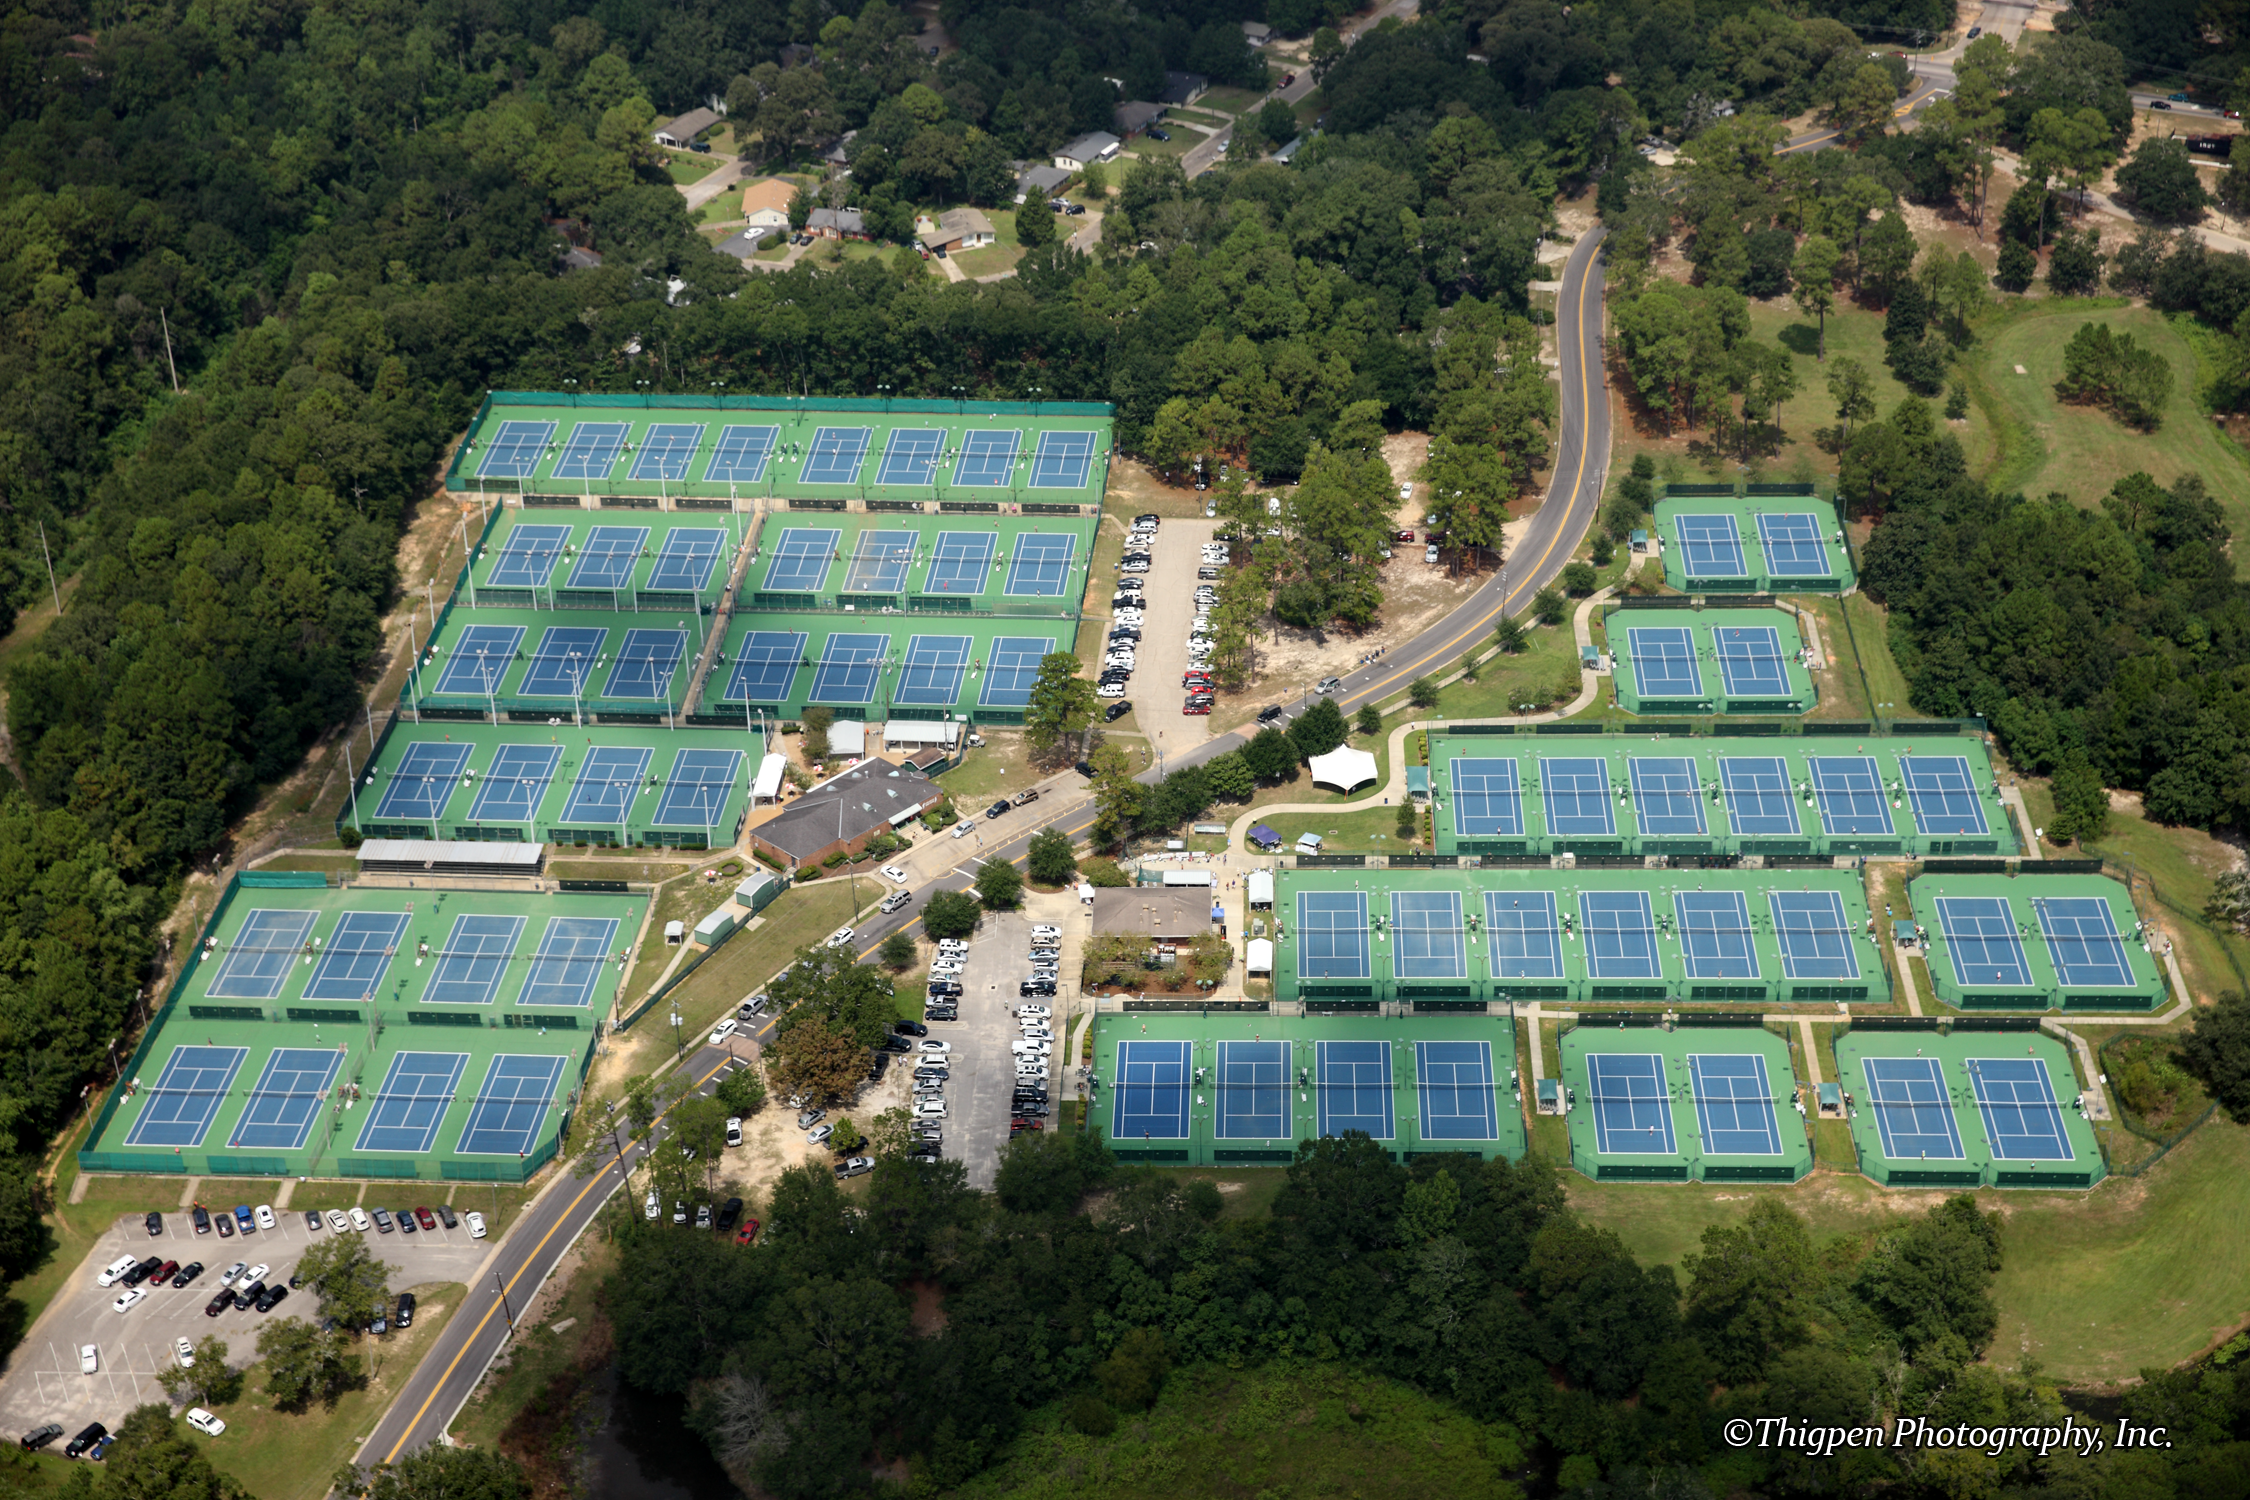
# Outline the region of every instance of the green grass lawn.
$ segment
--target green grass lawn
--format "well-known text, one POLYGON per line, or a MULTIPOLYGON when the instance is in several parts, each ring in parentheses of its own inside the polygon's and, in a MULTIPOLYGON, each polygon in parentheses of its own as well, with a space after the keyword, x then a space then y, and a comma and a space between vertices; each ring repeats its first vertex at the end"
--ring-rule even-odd
POLYGON ((693 942, 693 927, 707 915, 730 901, 743 876, 723 877, 708 883, 701 878, 701 868, 716 869, 716 863, 685 873, 661 886, 656 895, 640 952, 619 995, 628 1010, 657 983, 663 973, 693 942), (683 922, 688 934, 678 946, 667 944, 664 938, 665 926, 674 919, 683 922))
POLYGON ((1301 834, 1311 832, 1324 838, 1324 852, 1415 852, 1416 847, 1396 835, 1396 807, 1379 805, 1363 810, 1329 810, 1307 813, 1273 813, 1260 820, 1275 829, 1285 843, 1293 844, 1301 834))
MULTIPOLYGON (((2176 954, 2191 992, 2206 999, 2226 990, 2244 988, 2240 974, 2250 973, 2250 942, 2222 937, 2204 924, 2178 914, 2201 912, 2217 875, 2233 868, 2236 850, 2197 830, 2157 826, 2137 814, 2112 808, 2107 834, 2075 853, 2101 858, 2120 868, 2128 865, 2142 877, 2135 895, 2145 914, 2175 936, 2176 954), (2145 900, 2151 884, 2171 908, 2145 900)), ((2052 816, 2052 801, 2046 784, 2026 777, 2021 781, 2035 826, 2045 827, 2052 816)))
POLYGON ((1814 614, 1824 654, 1835 665, 1815 675, 1822 699, 1811 717, 1845 719, 1911 717, 1908 687, 1888 648, 1887 612, 1859 593, 1847 597, 1805 596, 1792 600, 1814 614), (1843 625, 1848 610, 1851 630, 1843 625))
MULTIPOLYGON (((1039 779, 1040 774, 1030 761, 1028 746, 1021 731, 986 730, 984 747, 965 749, 966 761, 941 775, 937 784, 956 803, 956 811, 965 817, 978 817, 993 798, 1024 789, 1039 779)), ((950 828, 935 836, 944 840, 952 837, 950 828)))
POLYGON ((1202 110, 1236 117, 1246 110, 1257 108, 1265 97, 1264 92, 1230 86, 1210 88, 1196 100, 1197 106, 1202 110))
MULTIPOLYGON (((952 253, 951 258, 966 276, 976 278, 1013 269, 1025 252, 1016 234, 1017 209, 993 209, 986 212, 994 227, 995 243, 985 248, 952 253)), ((1038 209, 1038 205, 1027 205, 1026 212, 1038 209)))
MULTIPOLYGON (((1567 622, 1555 627, 1532 626, 1527 633, 1527 650, 1515 656, 1502 656, 1480 663, 1477 682, 1459 681, 1444 688, 1434 715, 1455 720, 1511 716, 1526 701, 1550 704, 1566 670, 1574 672, 1578 654, 1573 627, 1567 622)), ((1479 652, 1493 649, 1489 633, 1476 644, 1479 652)), ((1450 666, 1431 675, 1441 677, 1457 668, 1450 666)))
POLYGON ((1974 378, 1979 407, 1986 409, 1997 430, 1996 459, 1986 477, 1996 490, 2038 496, 2057 490, 2083 506, 2095 506, 2119 478, 2143 470, 2167 486, 2184 472, 2200 473, 2236 537, 2250 535, 2250 464, 2202 410, 2196 394, 2201 372, 2188 342, 2156 311, 2138 307, 2091 308, 2067 300, 2022 303, 2006 322, 1988 326, 1974 378), (2080 327, 2099 321, 2163 355, 2174 370, 2174 390, 2158 430, 2144 435, 2096 408, 2061 404, 2053 395, 2067 341, 2080 327))
MULTIPOLYGON (((682 1032, 706 1031, 789 962, 800 948, 819 942, 854 914, 850 880, 827 875, 814 883, 797 885, 782 893, 762 914, 764 921, 751 932, 738 932, 667 996, 683 1017, 682 1032)), ((668 1030, 657 1010, 636 1025, 635 1031, 668 1030)), ((864 898, 880 881, 863 878, 858 885, 864 898)))
POLYGON ((721 165, 713 156, 683 152, 668 152, 667 173, 675 184, 688 184, 701 180, 721 165))

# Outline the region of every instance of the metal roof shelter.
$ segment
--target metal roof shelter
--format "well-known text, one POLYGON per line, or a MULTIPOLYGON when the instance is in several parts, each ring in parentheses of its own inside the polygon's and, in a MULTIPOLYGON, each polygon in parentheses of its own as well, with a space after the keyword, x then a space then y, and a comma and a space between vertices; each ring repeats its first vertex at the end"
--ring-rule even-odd
POLYGON ((357 858, 368 873, 442 873, 517 876, 538 875, 543 865, 545 846, 541 843, 452 841, 374 838, 363 841, 357 852, 357 858))

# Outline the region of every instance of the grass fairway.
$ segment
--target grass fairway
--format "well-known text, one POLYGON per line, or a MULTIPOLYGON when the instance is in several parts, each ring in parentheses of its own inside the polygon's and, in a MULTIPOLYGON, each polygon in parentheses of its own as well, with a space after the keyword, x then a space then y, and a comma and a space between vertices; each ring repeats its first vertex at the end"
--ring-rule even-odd
POLYGON ((1994 423, 1997 455, 1985 477, 1996 490, 2036 497, 2057 490, 2083 506, 2095 506, 2120 478, 2141 470, 2167 485, 2184 472, 2200 473, 2236 537, 2250 536, 2250 470, 2241 451, 2219 432, 2197 402, 2198 364, 2188 344, 2158 312, 2138 307, 2089 308, 2079 303, 2027 303, 2008 321, 1987 324, 1974 374, 1979 409, 1994 423), (2163 355, 2174 369, 2174 389, 2160 428, 2144 435, 2095 408, 2064 405, 2053 396, 2067 342, 2081 326, 2099 321, 2163 355))
MULTIPOLYGON (((1786 440, 1778 456, 1764 460, 1771 477, 1784 477, 1803 457, 1820 473, 1834 474, 1839 460, 1815 447, 1813 440, 1816 429, 1837 425, 1836 406, 1826 384, 1837 358, 1855 359, 1869 374, 1878 412, 1886 416, 1912 393, 1893 377, 1884 359, 1884 311, 1841 301, 1826 319, 1826 363, 1819 358, 1819 324, 1785 298, 1750 304, 1752 337, 1763 344, 1777 344, 1791 352, 1799 390, 1782 408, 1781 426, 1786 440)), ((1948 427, 1960 438, 1974 468, 1978 454, 1989 450, 1988 417, 1974 408, 1965 425, 1948 427)), ((1723 480, 1737 477, 1730 462, 1720 465, 1717 477, 1723 480)), ((1930 402, 1942 414, 1944 399, 1942 393, 1930 402)))

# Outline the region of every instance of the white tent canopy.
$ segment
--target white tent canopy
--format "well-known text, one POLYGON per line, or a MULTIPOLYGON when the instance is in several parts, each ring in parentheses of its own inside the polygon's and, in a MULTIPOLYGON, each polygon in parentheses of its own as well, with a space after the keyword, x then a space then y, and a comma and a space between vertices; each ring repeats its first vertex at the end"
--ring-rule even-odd
POLYGON ((1312 758, 1309 763, 1315 784, 1328 786, 1347 791, 1376 780, 1376 759, 1368 752, 1341 745, 1326 754, 1312 758))
POLYGON ((1251 939, 1247 945, 1247 972, 1252 974, 1271 973, 1273 968, 1273 943, 1266 939, 1251 939))
POLYGON ((786 763, 786 758, 776 752, 763 757, 752 789, 753 803, 777 799, 784 779, 786 763))

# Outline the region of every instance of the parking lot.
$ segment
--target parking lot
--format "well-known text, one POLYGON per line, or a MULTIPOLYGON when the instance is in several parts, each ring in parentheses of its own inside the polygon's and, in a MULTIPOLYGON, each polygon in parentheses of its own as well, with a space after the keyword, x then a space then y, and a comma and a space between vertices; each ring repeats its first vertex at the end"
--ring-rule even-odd
MULTIPOLYGON (((195 1234, 186 1212, 166 1210, 163 1234, 151 1239, 139 1214, 121 1218, 98 1242, 0 1374, 0 1434, 12 1440, 48 1421, 60 1423, 69 1435, 93 1420, 112 1427, 137 1405, 167 1400, 154 1374, 174 1363, 173 1340, 216 1334, 230 1345, 229 1362, 239 1368, 254 1360, 258 1330, 268 1318, 316 1315, 317 1303, 308 1289, 298 1289, 268 1314, 230 1309, 210 1318, 203 1313, 225 1271, 237 1261, 268 1264, 267 1283, 284 1284, 309 1245, 332 1231, 308 1231, 301 1211, 277 1209, 277 1228, 230 1238, 195 1234), (108 1264, 127 1254, 205 1263, 206 1271, 183 1289, 144 1283, 149 1297, 122 1314, 111 1308, 124 1286, 99 1287, 96 1278, 108 1264), (97 1347, 99 1369, 91 1376, 80 1373, 79 1345, 90 1343, 97 1347)), ((392 1268, 392 1291, 433 1283, 473 1283, 495 1240, 471 1240, 465 1221, 460 1228, 405 1235, 368 1233, 374 1252, 392 1268)), ((395 1201, 414 1201, 402 1191, 395 1201)))
POLYGON ((1170 753, 1199 746, 1210 737, 1210 716, 1183 716, 1182 676, 1188 665, 1187 642, 1195 611, 1193 604, 1202 545, 1211 539, 1219 523, 1213 520, 1168 518, 1162 521, 1151 550, 1150 572, 1139 576, 1149 602, 1128 695, 1137 708, 1137 721, 1150 736, 1152 746, 1170 753))
MULTIPOLYGON (((969 941, 959 1021, 931 1023, 931 1036, 952 1043, 946 1091, 945 1156, 964 1161, 971 1186, 988 1189, 994 1185, 1000 1148, 1008 1141, 1010 1109, 1016 1078, 1011 1044, 1021 1035, 1013 1008, 1020 1003, 1048 1004, 1061 1018, 1062 1008, 1053 998, 1024 1003, 1018 995, 1018 984, 1029 972, 1030 928, 1051 918, 1019 912, 988 912, 969 941)), ((1066 926, 1064 972, 1070 973, 1072 947, 1066 926)))

